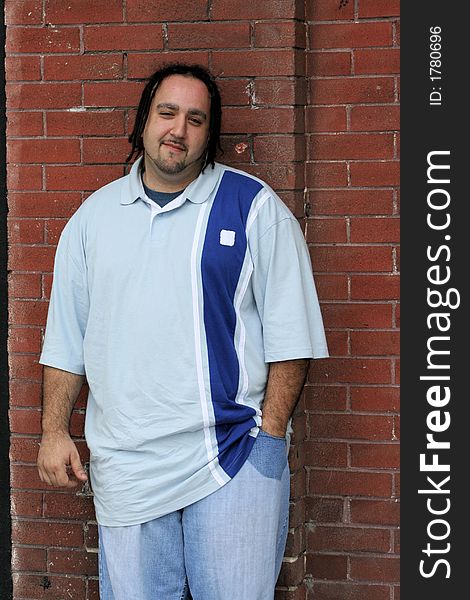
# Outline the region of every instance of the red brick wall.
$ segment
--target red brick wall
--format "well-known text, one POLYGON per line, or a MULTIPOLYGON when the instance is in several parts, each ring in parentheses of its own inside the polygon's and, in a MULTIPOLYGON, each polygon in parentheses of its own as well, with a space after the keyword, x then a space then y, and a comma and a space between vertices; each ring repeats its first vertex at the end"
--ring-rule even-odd
MULTIPOLYGON (((145 76, 163 61, 179 59, 205 63, 218 75, 224 99, 224 161, 261 176, 272 185, 301 220, 312 252, 332 358, 315 364, 295 419, 295 436, 291 452, 292 482, 291 530, 277 598, 281 599, 350 600, 397 600, 398 393, 397 150, 398 138, 398 2, 383 0, 275 0, 248 4, 232 0, 194 0, 186 3, 113 0, 103 3, 87 0, 6 0, 10 294, 10 357, 13 560, 15 600, 42 598, 97 599, 96 528, 91 499, 85 495, 48 489, 39 481, 34 464, 39 440, 41 369, 37 362, 47 308, 55 246, 64 223, 90 192, 122 174, 128 136, 145 76)), ((73 415, 72 433, 81 438, 86 398, 83 394, 73 415)))

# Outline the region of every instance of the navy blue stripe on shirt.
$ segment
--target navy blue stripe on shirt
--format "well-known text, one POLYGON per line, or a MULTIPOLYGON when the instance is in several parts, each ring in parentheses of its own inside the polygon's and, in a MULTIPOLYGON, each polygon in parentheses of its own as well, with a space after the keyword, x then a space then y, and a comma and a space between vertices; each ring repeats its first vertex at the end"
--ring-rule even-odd
POLYGON ((220 184, 209 216, 201 259, 204 311, 204 321, 208 354, 211 394, 216 424, 216 433, 219 451, 219 464, 231 478, 236 474, 248 455, 255 439, 247 433, 257 424, 253 418, 256 413, 253 408, 236 402, 240 369, 234 341, 236 322, 234 299, 247 249, 246 222, 253 200, 263 186, 257 181, 238 173, 226 170, 220 184))

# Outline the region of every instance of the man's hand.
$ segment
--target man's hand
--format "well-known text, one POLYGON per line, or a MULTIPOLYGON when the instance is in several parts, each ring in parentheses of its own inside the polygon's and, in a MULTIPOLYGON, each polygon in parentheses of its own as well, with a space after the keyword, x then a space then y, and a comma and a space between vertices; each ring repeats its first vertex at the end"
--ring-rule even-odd
POLYGON ((49 432, 43 434, 37 461, 39 473, 41 481, 50 485, 58 487, 75 487, 78 483, 87 481, 88 477, 81 463, 80 457, 76 446, 68 433, 62 432, 49 432), (69 476, 66 468, 71 467, 74 477, 69 476))

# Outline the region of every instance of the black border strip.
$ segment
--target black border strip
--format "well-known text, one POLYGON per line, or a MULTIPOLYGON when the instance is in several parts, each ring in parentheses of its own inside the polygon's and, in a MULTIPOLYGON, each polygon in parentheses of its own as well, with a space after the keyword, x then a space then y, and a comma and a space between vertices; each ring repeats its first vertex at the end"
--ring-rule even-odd
POLYGON ((469 77, 465 49, 469 34, 469 4, 429 0, 425 3, 402 2, 401 124, 402 152, 401 163, 402 205, 401 238, 403 254, 402 269, 402 444, 402 496, 401 593, 405 600, 420 598, 439 600, 465 597, 468 586, 468 465, 470 434, 470 407, 467 377, 470 363, 468 345, 468 301, 470 290, 468 239, 470 235, 468 180, 469 164, 468 135, 469 110, 465 84, 469 77))
POLYGON ((0 2, 0 8, 2 12, 2 20, 0 26, 0 89, 1 99, 0 103, 2 108, 0 122, 0 226, 0 599, 5 600, 10 600, 12 596, 11 553, 10 483, 9 442, 10 433, 9 429, 8 410, 9 406, 7 337, 8 333, 8 297, 7 274, 7 201, 6 178, 6 131, 5 96, 5 72, 4 68, 5 50, 5 27, 3 17, 4 2, 0 2))

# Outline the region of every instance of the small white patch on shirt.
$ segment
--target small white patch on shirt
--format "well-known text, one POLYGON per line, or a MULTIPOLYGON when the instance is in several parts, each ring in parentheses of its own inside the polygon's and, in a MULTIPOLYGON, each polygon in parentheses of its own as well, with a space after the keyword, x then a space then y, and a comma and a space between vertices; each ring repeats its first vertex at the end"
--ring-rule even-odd
POLYGON ((235 231, 222 229, 220 232, 220 244, 226 246, 234 246, 235 240, 235 231))

